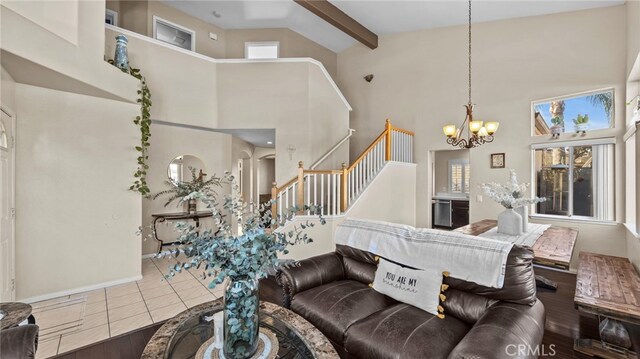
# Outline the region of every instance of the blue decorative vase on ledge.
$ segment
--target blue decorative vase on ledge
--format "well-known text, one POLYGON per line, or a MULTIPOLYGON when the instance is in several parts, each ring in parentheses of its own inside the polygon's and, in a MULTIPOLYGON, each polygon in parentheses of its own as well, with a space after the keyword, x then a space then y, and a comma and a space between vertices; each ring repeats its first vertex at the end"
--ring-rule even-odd
POLYGON ((115 66, 119 68, 124 71, 129 71, 129 64, 127 48, 128 39, 123 35, 117 35, 116 38, 116 46, 114 60, 115 66))

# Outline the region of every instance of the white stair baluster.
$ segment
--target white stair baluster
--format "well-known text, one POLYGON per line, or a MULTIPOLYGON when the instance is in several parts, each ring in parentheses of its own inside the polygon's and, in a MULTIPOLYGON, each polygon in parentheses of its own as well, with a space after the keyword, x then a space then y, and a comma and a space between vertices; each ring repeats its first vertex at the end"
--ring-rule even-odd
POLYGON ((322 174, 320 174, 320 180, 321 178, 320 187, 320 204, 322 208, 321 211, 321 212, 324 216, 326 209, 324 203, 324 175, 322 174))
MULTIPOLYGON (((305 181, 304 181, 306 189, 305 202, 308 208, 312 204, 310 202, 310 182, 309 184, 310 179, 310 175, 305 175, 304 177, 305 181)), ((306 212, 308 216, 309 215, 311 214, 309 208, 306 212)))
POLYGON ((338 176, 335 172, 333 175, 333 214, 334 216, 339 213, 338 212, 338 176))
POLYGON ((318 203, 317 198, 317 174, 313 174, 313 202, 314 206, 317 206, 318 203))

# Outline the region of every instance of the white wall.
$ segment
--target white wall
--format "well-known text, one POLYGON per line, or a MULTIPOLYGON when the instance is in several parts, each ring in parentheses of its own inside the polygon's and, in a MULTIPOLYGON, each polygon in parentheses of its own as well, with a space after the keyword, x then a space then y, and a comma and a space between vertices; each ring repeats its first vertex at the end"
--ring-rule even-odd
POLYGON ((3 1, 3 5, 8 8, 42 27, 52 33, 73 44, 77 44, 79 35, 79 1, 74 1, 69 0, 65 1, 53 1, 49 2, 29 1, 3 1))
MULTIPOLYGON (((298 161, 303 161, 306 169, 347 134, 349 109, 317 64, 309 62, 257 62, 253 63, 221 63, 217 64, 218 94, 218 127, 223 128, 276 128, 276 182, 281 185, 297 175, 298 161), (296 149, 291 154, 287 149, 291 147, 296 149)), ((341 148, 330 161, 336 170, 342 162, 348 162, 348 152, 341 148)))
POLYGON ((314 240, 309 244, 299 245, 288 247, 290 253, 281 257, 285 258, 302 259, 330 252, 335 249, 334 235, 338 225, 343 222, 345 218, 360 218, 385 221, 415 226, 416 220, 415 206, 416 202, 416 164, 393 162, 388 162, 362 193, 360 197, 350 206, 344 216, 328 218, 326 225, 320 225, 315 216, 299 216, 281 230, 288 231, 294 226, 310 221, 316 225, 305 232, 314 240))
POLYGON ((55 91, 21 84, 16 84, 17 135, 16 148, 16 299, 21 300, 116 281, 137 279, 141 274, 140 258, 141 252, 140 240, 136 234, 140 222, 141 204, 139 194, 128 190, 136 167, 136 153, 132 147, 139 139, 139 131, 131 122, 139 112, 138 105, 55 91))
MULTIPOLYGON (((474 196, 479 193, 478 184, 491 181, 502 181, 508 178, 508 168, 516 169, 521 181, 530 181, 532 172, 530 144, 538 140, 531 137, 531 101, 589 90, 612 87, 616 90, 616 129, 586 136, 616 136, 620 141, 624 128, 624 103, 626 52, 625 5, 598 9, 474 24, 473 41, 473 97, 476 119, 500 121, 501 125, 494 143, 471 150, 471 221, 497 217, 501 207, 487 199, 478 203, 474 196), (490 153, 506 152, 506 169, 491 169, 489 165, 490 153)), ((418 164, 417 226, 428 227, 430 222, 431 176, 427 165, 429 151, 449 148, 440 128, 447 123, 461 123, 465 114, 463 106, 467 101, 467 26, 456 26, 379 37, 379 46, 374 52, 357 45, 338 54, 338 83, 353 107, 351 126, 357 130, 351 142, 351 156, 357 154, 377 135, 378 129, 387 117, 396 125, 416 132, 414 145, 415 159, 418 164), (361 79, 368 72, 376 76, 370 84, 361 79)), ((581 226, 577 250, 626 255, 625 237, 619 225, 607 226, 594 231, 581 226)), ((624 200, 622 176, 623 156, 620 144, 616 151, 616 201, 617 219, 622 219, 624 200)), ((568 133, 563 139, 572 139, 568 133)))
POLYGON ((271 194, 272 185, 275 180, 275 159, 266 158, 259 160, 258 165, 258 170, 260 174, 260 179, 258 185, 260 195, 271 194))
MULTIPOLYGON (((156 44, 125 33, 128 38, 128 51, 131 67, 140 68, 143 76, 147 77, 147 84, 151 92, 153 105, 151 111, 151 119, 210 128, 217 128, 217 98, 216 65, 210 61, 198 57, 187 55, 174 49, 171 45, 161 46, 156 44)), ((115 46, 115 37, 120 33, 107 28, 105 51, 107 58, 113 58, 115 46)))
MULTIPOLYGON (((638 70, 638 66, 640 66, 640 2, 636 1, 626 1, 627 47, 627 73, 628 77, 626 99, 630 100, 635 96, 640 93, 640 75, 631 73, 638 70)), ((635 190, 636 196, 635 200, 636 228, 640 222, 640 156, 637 151, 640 151, 640 135, 636 132, 636 141, 635 145, 636 151, 635 176, 632 174, 627 178, 634 178, 636 183, 628 184, 632 187, 635 186, 635 190)), ((640 272, 640 237, 628 230, 626 236, 627 254, 634 264, 636 268, 640 272)), ((633 106, 627 106, 626 117, 630 120, 633 116, 633 106)), ((634 100, 631 104, 635 104, 634 100)))
POLYGON ((58 89, 61 84, 61 78, 77 82, 84 91, 95 91, 104 97, 135 102, 138 81, 115 68, 104 61, 104 17, 105 5, 103 0, 91 1, 68 0, 52 2, 30 1, 2 1, 0 15, 1 18, 0 45, 3 52, 22 59, 21 63, 14 69, 9 68, 5 61, 10 56, 3 56, 2 62, 17 82, 58 89), (23 70, 30 63, 54 73, 57 77, 45 76, 38 72, 23 70))
POLYGON ((0 67, 0 104, 9 107, 13 112, 15 108, 15 82, 14 80, 4 67, 0 67))

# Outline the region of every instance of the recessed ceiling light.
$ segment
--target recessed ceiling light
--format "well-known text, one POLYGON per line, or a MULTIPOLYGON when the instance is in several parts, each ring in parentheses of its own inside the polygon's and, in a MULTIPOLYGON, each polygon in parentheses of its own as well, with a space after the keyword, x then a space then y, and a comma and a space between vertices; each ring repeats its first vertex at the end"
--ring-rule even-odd
POLYGON ((214 10, 212 13, 214 17, 219 18, 221 17, 221 14, 217 11, 214 10))
POLYGON ((266 143, 270 145, 274 143, 272 141, 268 141, 268 142, 266 143))

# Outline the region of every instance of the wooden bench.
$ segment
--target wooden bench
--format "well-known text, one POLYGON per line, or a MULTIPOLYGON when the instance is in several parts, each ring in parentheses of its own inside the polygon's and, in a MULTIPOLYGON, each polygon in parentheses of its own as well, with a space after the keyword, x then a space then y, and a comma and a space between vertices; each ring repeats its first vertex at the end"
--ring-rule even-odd
MULTIPOLYGON (((627 329, 632 342, 636 339, 635 346, 639 345, 640 327, 640 277, 628 258, 610 256, 586 252, 581 252, 579 256, 579 264, 574 301, 576 307, 579 311, 618 322, 627 329)), ((588 339, 576 339, 574 349, 585 354, 607 358, 637 358, 637 354, 629 350, 612 350, 604 345, 599 341, 588 339)))

